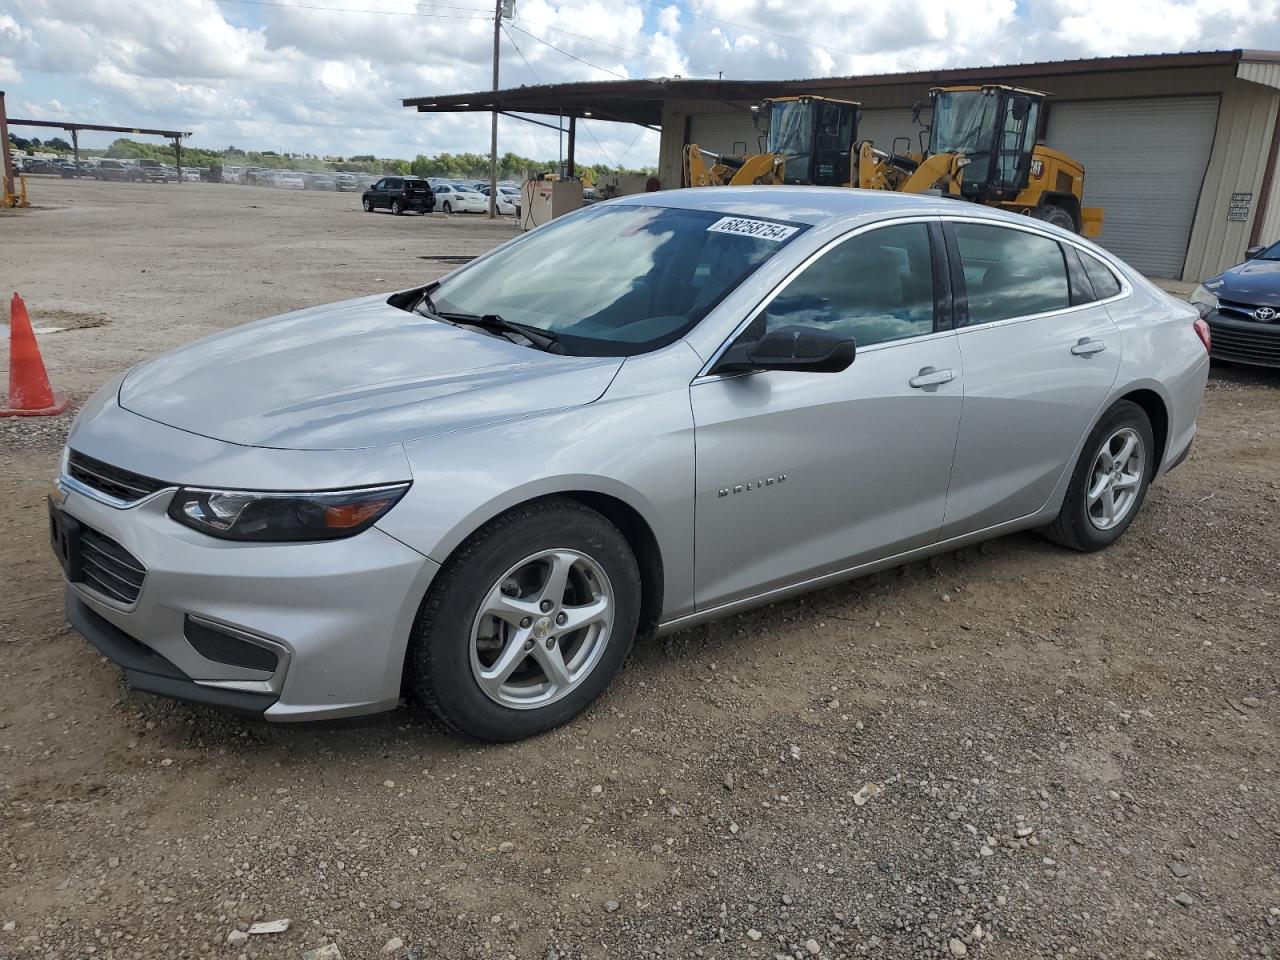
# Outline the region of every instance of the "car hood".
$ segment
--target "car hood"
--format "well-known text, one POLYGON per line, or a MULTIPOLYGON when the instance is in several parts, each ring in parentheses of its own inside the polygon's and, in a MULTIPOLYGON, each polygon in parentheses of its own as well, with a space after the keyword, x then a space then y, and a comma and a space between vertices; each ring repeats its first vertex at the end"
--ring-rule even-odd
POLYGON ((241 445, 298 449, 337 449, 384 445, 585 404, 600 397, 623 362, 617 358, 568 357, 544 353, 478 331, 456 327, 390 306, 383 295, 299 311, 246 325, 189 345, 137 367, 122 381, 118 403, 127 410, 182 430, 241 445))
POLYGON ((1254 259, 1228 269, 1216 279, 1221 282, 1215 285, 1213 280, 1207 281, 1206 286, 1223 299, 1254 306, 1267 306, 1280 307, 1280 261, 1254 259))

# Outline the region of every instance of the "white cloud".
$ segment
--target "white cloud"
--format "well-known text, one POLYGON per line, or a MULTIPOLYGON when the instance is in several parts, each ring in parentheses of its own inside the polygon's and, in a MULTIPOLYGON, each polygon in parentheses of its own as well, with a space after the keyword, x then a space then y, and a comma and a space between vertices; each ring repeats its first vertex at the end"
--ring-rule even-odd
MULTIPOLYGON (((8 87, 12 114, 195 130, 195 145, 251 147, 324 153, 373 153, 384 156, 487 149, 487 115, 427 115, 402 109, 400 97, 487 89, 491 81, 492 7, 489 0, 274 0, 270 3, 189 0, 8 0, 0 19, 0 81, 8 87)), ((970 0, 961 6, 944 0, 905 0, 853 14, 846 0, 520 0, 502 43, 502 85, 674 74, 742 79, 840 75, 1173 50, 1280 46, 1280 0, 970 0)), ((658 136, 631 126, 591 121, 596 138, 579 137, 578 156, 586 162, 623 157, 631 164, 654 162, 658 136)), ((547 157, 558 151, 555 133, 505 118, 500 121, 500 149, 547 157)))

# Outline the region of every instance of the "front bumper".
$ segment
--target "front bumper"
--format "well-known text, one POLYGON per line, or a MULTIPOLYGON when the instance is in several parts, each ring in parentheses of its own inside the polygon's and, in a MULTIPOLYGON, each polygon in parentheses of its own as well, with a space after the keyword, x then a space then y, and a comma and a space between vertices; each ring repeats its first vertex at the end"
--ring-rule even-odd
POLYGON ((1216 359, 1251 365, 1280 368, 1280 323, 1274 322, 1269 323, 1238 319, 1214 309, 1206 317, 1211 333, 1211 356, 1216 359))
POLYGON ((171 520, 165 512, 174 491, 165 489, 128 508, 113 507, 76 490, 57 490, 61 510, 87 528, 114 540, 146 568, 136 600, 125 603, 82 582, 67 583, 67 614, 71 624, 123 670, 128 684, 140 690, 210 704, 280 722, 352 716, 392 709, 398 704, 404 654, 419 604, 438 565, 375 527, 349 539, 315 543, 235 543, 204 536, 171 520), (243 657, 246 646, 264 657, 243 657))

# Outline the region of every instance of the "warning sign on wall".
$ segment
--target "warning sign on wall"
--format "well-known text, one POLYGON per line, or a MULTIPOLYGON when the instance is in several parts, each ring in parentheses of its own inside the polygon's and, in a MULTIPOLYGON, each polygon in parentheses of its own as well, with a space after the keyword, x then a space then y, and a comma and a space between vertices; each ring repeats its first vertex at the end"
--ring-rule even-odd
POLYGON ((1253 196, 1253 192, 1238 192, 1231 195, 1228 211, 1228 221, 1248 221, 1253 196))

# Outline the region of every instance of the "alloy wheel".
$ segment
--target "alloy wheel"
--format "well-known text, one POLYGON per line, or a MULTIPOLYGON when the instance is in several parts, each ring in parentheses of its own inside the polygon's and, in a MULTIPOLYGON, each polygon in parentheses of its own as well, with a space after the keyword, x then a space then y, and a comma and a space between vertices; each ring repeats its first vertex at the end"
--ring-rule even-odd
POLYGON ((1102 445, 1095 456, 1086 493, 1086 510, 1091 524, 1099 530, 1109 530, 1123 522, 1134 509, 1142 484, 1145 468, 1145 450, 1142 438, 1134 428, 1125 426, 1115 431, 1102 445))
POLYGON ((611 638, 616 606, 612 587, 602 565, 584 553, 564 547, 540 552, 513 565, 488 591, 473 622, 470 639, 470 658, 473 676, 485 695, 499 704, 513 709, 531 709, 545 706, 564 697, 585 680, 599 662, 611 638))

